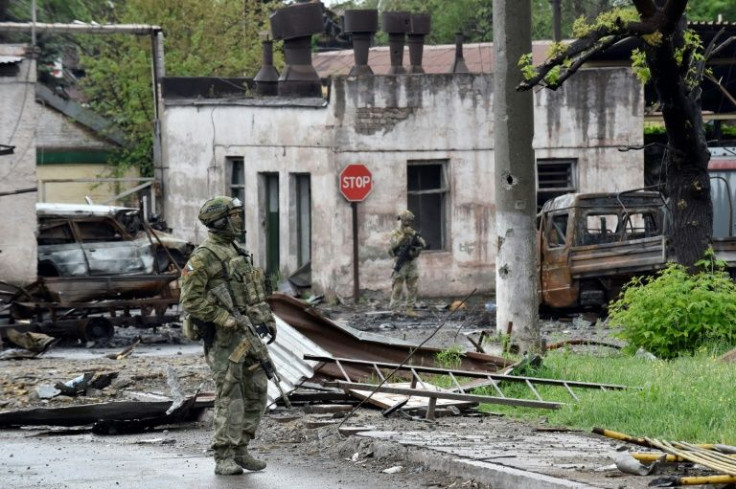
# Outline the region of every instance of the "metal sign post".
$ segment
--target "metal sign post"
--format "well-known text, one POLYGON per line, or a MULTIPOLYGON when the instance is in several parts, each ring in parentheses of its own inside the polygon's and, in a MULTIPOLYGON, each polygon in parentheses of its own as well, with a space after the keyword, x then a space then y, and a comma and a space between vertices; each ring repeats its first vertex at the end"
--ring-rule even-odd
POLYGON ((340 172, 339 179, 339 189, 344 198, 351 203, 352 217, 353 253, 353 281, 354 289, 353 296, 355 301, 358 302, 360 289, 359 278, 359 262, 358 229, 357 204, 365 199, 372 190, 372 175, 369 169, 365 165, 359 164, 352 164, 347 166, 340 172))

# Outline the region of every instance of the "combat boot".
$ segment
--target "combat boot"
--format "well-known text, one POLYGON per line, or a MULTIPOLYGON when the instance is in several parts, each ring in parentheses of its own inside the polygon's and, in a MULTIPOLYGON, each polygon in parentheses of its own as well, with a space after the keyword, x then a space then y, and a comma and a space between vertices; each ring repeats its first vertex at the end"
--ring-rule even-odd
POLYGON ((220 475, 238 475, 243 473, 243 469, 231 458, 216 459, 215 474, 220 475))
POLYGON ((266 461, 259 460, 255 458, 249 453, 247 449, 243 448, 235 455, 234 460, 237 465, 247 470, 252 471, 259 471, 265 469, 267 465, 266 461))

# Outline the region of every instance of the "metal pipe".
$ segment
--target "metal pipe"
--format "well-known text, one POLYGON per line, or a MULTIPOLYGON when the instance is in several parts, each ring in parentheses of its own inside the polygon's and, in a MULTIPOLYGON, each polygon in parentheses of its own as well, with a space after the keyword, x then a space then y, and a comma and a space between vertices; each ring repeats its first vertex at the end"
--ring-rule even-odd
POLYGON ((34 48, 36 45, 36 33, 35 28, 37 17, 36 18, 36 13, 37 7, 36 0, 32 0, 32 9, 31 38, 31 44, 34 48))
POLYGON ((114 34, 125 33, 137 35, 148 35, 164 31, 160 26, 141 24, 93 24, 77 23, 73 24, 57 23, 28 23, 0 22, 0 32, 32 32, 54 33, 58 34, 63 33, 110 34, 114 34))

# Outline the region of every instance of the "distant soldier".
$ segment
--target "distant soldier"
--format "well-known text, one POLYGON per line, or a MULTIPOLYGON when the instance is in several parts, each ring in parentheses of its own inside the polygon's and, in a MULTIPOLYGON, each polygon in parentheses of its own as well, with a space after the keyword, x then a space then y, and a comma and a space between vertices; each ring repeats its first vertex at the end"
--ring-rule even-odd
POLYGON ((408 315, 414 315, 418 285, 418 270, 416 259, 427 246, 425 240, 411 227, 414 223, 414 214, 407 209, 398 214, 399 226, 391 234, 389 248, 389 255, 395 258, 392 279, 392 290, 390 304, 392 310, 397 311, 400 307, 404 284, 406 287, 405 309, 408 315))
POLYGON ((182 273, 181 307, 189 315, 182 328, 186 331, 194 328, 204 341, 205 356, 215 382, 215 408, 213 447, 216 464, 215 473, 219 475, 240 475, 244 470, 257 471, 266 468, 266 463, 251 456, 246 447, 254 437, 267 403, 267 376, 262 368, 250 368, 258 363, 251 348, 254 337, 248 336, 234 316, 236 314, 244 321, 267 326, 272 342, 276 335, 275 320, 266 301, 265 282, 262 270, 253 267, 251 258, 233 241, 244 233, 243 214, 243 203, 237 198, 218 196, 206 201, 200 209, 198 219, 208 228, 209 236, 192 254, 182 273), (230 310, 218 299, 217 293, 224 289, 238 311, 230 310))

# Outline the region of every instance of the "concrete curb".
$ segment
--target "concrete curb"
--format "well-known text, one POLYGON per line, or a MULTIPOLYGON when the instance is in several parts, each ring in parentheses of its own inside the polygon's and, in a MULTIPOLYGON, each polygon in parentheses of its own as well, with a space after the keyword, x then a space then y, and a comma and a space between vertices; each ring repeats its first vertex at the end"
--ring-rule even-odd
POLYGON ((399 458, 421 464, 432 470, 490 485, 494 489, 599 489, 599 487, 492 463, 454 456, 422 447, 412 446, 373 439, 371 437, 359 434, 352 438, 357 449, 361 440, 372 439, 373 454, 376 459, 394 459, 399 458))

